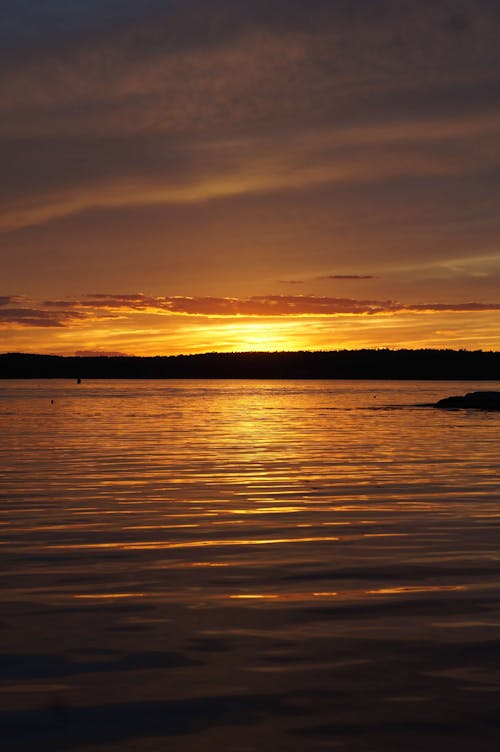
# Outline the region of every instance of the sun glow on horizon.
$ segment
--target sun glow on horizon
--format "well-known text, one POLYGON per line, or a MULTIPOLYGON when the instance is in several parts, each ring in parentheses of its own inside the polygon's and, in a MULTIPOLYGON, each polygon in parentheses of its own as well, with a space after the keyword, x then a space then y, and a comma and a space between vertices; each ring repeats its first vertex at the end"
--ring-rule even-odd
POLYGON ((375 348, 427 348, 500 350, 500 311, 416 311, 319 315, 283 314, 279 315, 247 316, 239 314, 213 315, 155 312, 129 309, 114 313, 92 310, 84 317, 64 321, 59 325, 15 325, 2 327, 3 351, 63 355, 115 355, 160 356, 214 352, 252 352, 303 351, 375 348))
POLYGON ((294 321, 273 320, 264 322, 258 321, 244 322, 237 321, 220 324, 217 328, 220 338, 229 341, 231 350, 246 351, 270 351, 299 349, 305 346, 304 337, 300 324, 294 321))

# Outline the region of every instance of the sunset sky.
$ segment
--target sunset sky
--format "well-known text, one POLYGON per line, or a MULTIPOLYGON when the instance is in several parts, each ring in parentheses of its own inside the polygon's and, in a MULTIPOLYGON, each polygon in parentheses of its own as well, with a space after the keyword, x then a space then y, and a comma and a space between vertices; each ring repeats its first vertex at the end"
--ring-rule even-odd
POLYGON ((162 354, 236 350, 330 349, 364 347, 436 347, 500 349, 500 2, 494 0, 128 0, 9 0, 0 9, 0 146, 2 173, 0 188, 0 352, 162 354))

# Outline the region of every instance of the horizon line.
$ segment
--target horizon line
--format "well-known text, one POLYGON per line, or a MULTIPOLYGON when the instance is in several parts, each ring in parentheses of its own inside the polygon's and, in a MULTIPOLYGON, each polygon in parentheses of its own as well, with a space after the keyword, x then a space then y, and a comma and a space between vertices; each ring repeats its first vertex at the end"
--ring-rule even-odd
POLYGON ((402 347, 365 347, 353 348, 301 350, 239 350, 223 351, 211 350, 194 353, 182 353, 140 355, 136 354, 96 352, 67 354, 11 351, 1 352, 0 357, 13 356, 46 357, 90 359, 103 358, 109 359, 154 358, 199 357, 210 355, 226 356, 231 355, 266 355, 315 354, 368 352, 442 352, 500 354, 500 350, 486 349, 479 348, 475 349, 446 347, 402 347))

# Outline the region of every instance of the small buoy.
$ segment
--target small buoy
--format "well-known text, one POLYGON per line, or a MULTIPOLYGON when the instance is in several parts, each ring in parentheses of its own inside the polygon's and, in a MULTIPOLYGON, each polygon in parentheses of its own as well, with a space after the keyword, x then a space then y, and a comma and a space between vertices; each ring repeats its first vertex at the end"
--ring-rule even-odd
POLYGON ((81 384, 81 378, 77 378, 77 384, 81 384))
POLYGON ((54 400, 52 398, 51 400, 51 404, 54 404, 54 400))

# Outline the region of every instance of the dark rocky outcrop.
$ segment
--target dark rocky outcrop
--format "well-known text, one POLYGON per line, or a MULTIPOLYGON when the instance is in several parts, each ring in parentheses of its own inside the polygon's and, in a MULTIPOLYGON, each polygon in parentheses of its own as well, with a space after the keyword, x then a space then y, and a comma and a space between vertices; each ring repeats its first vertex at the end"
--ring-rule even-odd
POLYGON ((433 407, 450 409, 457 408, 479 409, 488 410, 500 410, 500 391, 478 391, 468 393, 463 396, 452 396, 439 400, 433 407))

